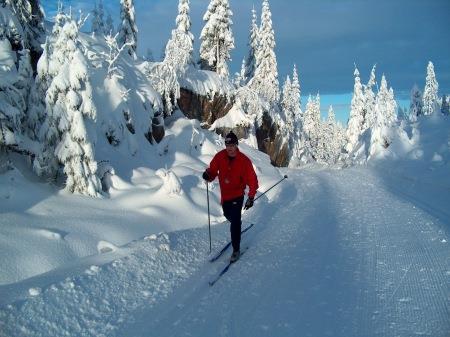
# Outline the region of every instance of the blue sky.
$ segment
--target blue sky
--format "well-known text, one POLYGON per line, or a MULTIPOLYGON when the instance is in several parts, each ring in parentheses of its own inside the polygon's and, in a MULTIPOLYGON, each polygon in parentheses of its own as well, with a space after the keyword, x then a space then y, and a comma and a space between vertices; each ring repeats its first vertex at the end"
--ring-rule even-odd
MULTIPOLYGON (((303 96, 319 92, 323 96, 350 93, 353 89, 353 71, 355 62, 359 69, 363 83, 367 81, 373 64, 377 63, 377 79, 384 73, 399 99, 407 99, 410 90, 415 83, 422 89, 425 83, 426 67, 429 60, 433 61, 441 94, 450 92, 450 19, 450 0, 271 0, 270 4, 275 35, 280 84, 292 71, 293 63, 297 64, 303 96)), ((158 59, 174 27, 178 0, 135 0, 136 18, 139 31, 138 52, 144 56, 149 47, 158 59)), ((232 53, 231 72, 239 71, 242 59, 246 54, 252 7, 260 14, 262 0, 229 0, 233 14, 233 30, 236 48, 232 53)), ((199 34, 203 26, 202 17, 210 0, 191 0, 191 11, 192 31, 195 37, 195 49, 199 49, 199 34)), ((92 10, 94 0, 64 0, 63 5, 72 7, 75 11, 82 9, 85 13, 92 10)), ((118 24, 120 0, 103 0, 104 5, 118 24)), ((52 20, 56 7, 57 0, 40 0, 48 19, 52 20)), ((86 29, 91 29, 88 22, 86 29)))

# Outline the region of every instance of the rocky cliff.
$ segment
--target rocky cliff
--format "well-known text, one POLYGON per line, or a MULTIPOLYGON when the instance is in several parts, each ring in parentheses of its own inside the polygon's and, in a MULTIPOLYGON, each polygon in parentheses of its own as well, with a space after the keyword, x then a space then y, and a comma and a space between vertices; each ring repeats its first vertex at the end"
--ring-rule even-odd
MULTIPOLYGON (((225 96, 216 94, 211 98, 199 95, 185 88, 181 88, 180 93, 180 97, 177 102, 180 109, 188 118, 197 119, 202 122, 205 128, 209 128, 216 120, 225 116, 233 106, 234 102, 234 98, 229 98, 225 96)), ((288 144, 284 143, 277 126, 267 112, 265 112, 261 124, 256 126, 256 137, 259 150, 269 155, 273 165, 278 167, 287 166, 289 162, 289 151, 288 144)), ((223 136, 231 130, 237 134, 239 138, 247 138, 253 127, 236 126, 232 128, 225 127, 223 128, 216 128, 215 131, 223 136)))

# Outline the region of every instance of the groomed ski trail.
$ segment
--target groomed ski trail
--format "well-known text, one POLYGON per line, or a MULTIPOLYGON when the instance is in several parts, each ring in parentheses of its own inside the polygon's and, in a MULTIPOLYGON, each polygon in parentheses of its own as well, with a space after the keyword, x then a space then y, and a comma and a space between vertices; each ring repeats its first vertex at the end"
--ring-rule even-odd
MULTIPOLYGON (((0 307, 0 336, 14 337, 55 336, 102 336, 115 337, 217 336, 230 337, 260 336, 407 337, 414 336, 447 337, 450 331, 449 288, 450 278, 449 219, 442 209, 425 207, 421 196, 411 187, 406 198, 390 178, 370 168, 354 168, 343 170, 288 170, 289 179, 244 214, 245 226, 254 221, 255 226, 242 237, 242 245, 251 247, 212 288, 207 283, 227 263, 228 253, 212 264, 208 260, 207 227, 151 236, 118 248, 117 252, 104 254, 109 263, 97 264, 94 259, 85 261, 80 273, 76 267, 70 272, 56 271, 26 280, 18 287, 24 291, 17 302, 0 307)), ((213 226, 213 251, 218 250, 229 240, 228 224, 213 226)))
POLYGON ((310 336, 421 336, 446 337, 450 330, 449 293, 450 263, 449 258, 448 233, 439 229, 448 225, 428 214, 400 195, 394 195, 384 186, 386 182, 372 170, 350 169, 331 171, 290 171, 288 183, 284 184, 276 202, 259 206, 259 211, 249 214, 256 224, 243 241, 253 247, 211 290, 204 286, 205 269, 191 277, 182 288, 167 300, 145 312, 135 325, 124 326, 122 333, 134 336, 310 336))

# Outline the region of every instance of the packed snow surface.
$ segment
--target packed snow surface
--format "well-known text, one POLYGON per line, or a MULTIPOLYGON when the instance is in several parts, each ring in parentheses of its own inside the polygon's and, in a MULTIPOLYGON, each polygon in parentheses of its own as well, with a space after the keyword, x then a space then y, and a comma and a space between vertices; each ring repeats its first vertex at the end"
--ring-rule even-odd
MULTIPOLYGON (((379 161, 363 167, 341 169, 309 167, 298 170, 276 169, 270 166, 268 157, 241 142, 240 149, 252 158, 260 181, 260 192, 265 191, 287 174, 289 178, 257 200, 253 208, 243 213, 243 225, 256 224, 243 236, 242 247, 249 247, 245 253, 212 288, 208 284, 227 263, 230 251, 213 264, 207 260, 210 255, 207 222, 206 186, 200 175, 214 154, 223 147, 222 139, 198 128, 200 123, 180 117, 170 121, 164 141, 150 150, 129 158, 117 156, 111 163, 116 173, 110 177, 109 198, 97 199, 68 194, 53 186, 37 182, 18 159, 13 168, 0 174, 0 265, 0 337, 41 336, 318 336, 405 336, 447 337, 450 332, 450 213, 448 206, 450 195, 448 145, 435 152, 425 132, 407 151, 420 157, 379 161)), ((212 251, 217 252, 229 239, 228 225, 220 212, 218 183, 209 185, 212 227, 212 251)), ((442 131, 439 145, 448 139, 448 131, 442 131)), ((436 143, 439 136, 436 132, 432 137, 436 143)))

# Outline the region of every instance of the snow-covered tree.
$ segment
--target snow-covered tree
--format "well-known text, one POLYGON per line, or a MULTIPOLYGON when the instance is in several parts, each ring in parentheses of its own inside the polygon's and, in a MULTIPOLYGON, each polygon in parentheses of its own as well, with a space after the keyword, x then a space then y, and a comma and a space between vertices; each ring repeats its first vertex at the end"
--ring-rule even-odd
POLYGON ((17 146, 19 141, 17 138, 21 133, 21 123, 26 105, 22 92, 16 87, 17 71, 15 65, 15 56, 11 44, 7 38, 0 38, 0 55, 3 55, 0 59, 0 142, 0 146, 5 148, 17 146), (11 76, 12 74, 16 76, 11 76))
POLYGON ((207 10, 203 17, 203 21, 205 21, 205 25, 202 30, 200 36, 201 43, 200 50, 200 62, 202 69, 212 70, 216 72, 222 77, 228 77, 229 74, 227 61, 231 60, 230 52, 234 47, 234 39, 231 28, 232 24, 232 16, 233 14, 230 8, 228 0, 211 0, 207 10))
POLYGON ((275 40, 274 31, 272 25, 271 13, 268 0, 264 0, 262 8, 261 21, 258 52, 256 56, 257 63, 254 78, 250 81, 250 85, 267 101, 271 104, 275 104, 278 100, 280 94, 278 77, 277 62, 275 52, 275 40))
POLYGON ((177 68, 176 72, 184 72, 186 66, 192 62, 193 44, 194 38, 190 30, 191 26, 189 0, 179 0, 178 10, 178 14, 176 18, 176 29, 172 31, 172 37, 167 46, 166 45, 165 59, 177 68))
POLYGON ((328 164, 334 164, 338 161, 341 151, 342 142, 338 127, 336 123, 335 114, 331 104, 328 111, 328 116, 326 121, 322 125, 323 129, 322 130, 320 142, 319 144, 323 144, 318 148, 322 150, 318 153, 318 161, 328 164))
POLYGON ((397 107, 392 88, 388 90, 387 82, 384 75, 382 77, 380 89, 376 97, 375 114, 375 118, 373 126, 371 128, 371 135, 369 153, 369 158, 380 152, 391 144, 393 137, 393 127, 395 126, 397 119, 396 113, 397 107))
POLYGON ((101 186, 100 179, 96 176, 97 164, 94 158, 94 149, 95 137, 93 123, 96 118, 96 110, 92 98, 92 88, 90 82, 88 65, 78 38, 78 27, 76 22, 68 18, 52 42, 52 55, 50 56, 47 70, 51 79, 46 95, 46 118, 42 131, 43 140, 47 145, 45 151, 39 156, 37 168, 45 172, 46 168, 51 168, 52 152, 64 167, 64 171, 67 177, 66 184, 66 189, 73 193, 79 193, 94 196, 100 196, 101 186))
POLYGON ((288 135, 290 147, 291 151, 294 147, 295 143, 300 137, 301 122, 300 95, 300 86, 296 67, 294 64, 293 74, 293 78, 292 82, 288 75, 283 86, 281 101, 281 107, 284 113, 285 118, 286 122, 286 128, 288 135))
POLYGON ((134 0, 121 0, 121 21, 118 29, 119 35, 118 37, 119 45, 123 45, 129 42, 130 46, 128 50, 129 55, 135 58, 136 57, 137 43, 137 36, 138 30, 136 24, 135 15, 134 0))
POLYGON ((449 98, 445 93, 442 98, 441 109, 441 113, 446 116, 448 116, 450 115, 449 102, 449 98))
POLYGON ((257 61, 257 57, 259 45, 259 29, 257 23, 257 16, 256 11, 253 7, 252 12, 252 20, 249 37, 248 46, 249 49, 248 54, 245 60, 245 64, 244 79, 243 79, 246 83, 253 78, 255 73, 257 61))
POLYGON ((245 75, 246 69, 246 62, 245 57, 242 61, 241 65, 241 69, 240 72, 236 72, 235 75, 233 82, 236 88, 238 88, 244 85, 245 85, 246 79, 245 75))
POLYGON ((92 12, 92 25, 91 32, 98 35, 101 35, 109 33, 105 28, 104 15, 104 9, 103 5, 102 0, 99 0, 97 6, 97 1, 94 5, 94 8, 92 12))
POLYGON ((172 31, 172 35, 166 46, 164 59, 161 63, 156 65, 150 72, 150 78, 155 88, 163 97, 166 115, 170 115, 172 112, 177 99, 180 97, 180 89, 179 78, 183 76, 189 64, 192 64, 193 42, 193 36, 190 30, 191 24, 189 14, 189 0, 179 0, 178 15, 176 19, 176 28, 172 31))
POLYGON ((375 74, 376 66, 375 64, 372 68, 369 80, 367 84, 363 87, 364 95, 364 111, 363 115, 364 119, 363 127, 363 131, 371 128, 374 123, 375 119, 375 95, 373 89, 376 83, 376 79, 375 74))
POLYGON ((438 103, 438 83, 435 76, 434 67, 433 63, 430 61, 427 67, 427 71, 426 82, 423 94, 423 115, 430 115, 434 113, 437 109, 438 103))
POLYGON ((411 91, 410 102, 410 111, 409 109, 410 117, 413 121, 414 120, 419 116, 423 114, 423 103, 422 94, 420 90, 417 85, 414 85, 414 86, 411 91))
POLYGON ((105 34, 108 34, 113 35, 114 29, 113 21, 110 13, 108 11, 108 14, 105 23, 105 34))
POLYGON ((108 48, 108 53, 103 52, 99 53, 104 57, 104 59, 108 65, 107 74, 110 79, 113 75, 118 75, 118 71, 117 62, 122 51, 130 46, 130 43, 126 43, 123 45, 119 46, 117 39, 119 33, 116 33, 115 37, 110 34, 105 35, 105 41, 108 48))
POLYGON ((349 119, 346 133, 348 142, 346 146, 346 150, 349 154, 354 150, 359 138, 363 131, 364 118, 365 106, 365 97, 363 92, 363 88, 360 79, 360 74, 357 68, 355 67, 354 75, 355 77, 354 89, 351 104, 350 116, 349 119))
POLYGON ((43 46, 43 51, 37 65, 37 72, 34 83, 32 85, 29 96, 27 116, 28 131, 33 139, 40 139, 39 130, 45 119, 45 96, 51 79, 48 68, 50 53, 50 44, 47 38, 43 46))
POLYGON ((44 15, 42 11, 38 0, 7 0, 6 4, 10 6, 21 24, 23 32, 22 41, 23 47, 30 50, 32 60, 35 66, 42 51, 41 44, 45 35, 43 23, 44 19, 44 15))
POLYGON ((293 124, 293 118, 291 108, 291 97, 292 85, 291 80, 289 75, 288 74, 282 88, 281 101, 281 107, 284 113, 286 121, 290 123, 291 124, 293 124))
POLYGON ((303 130, 302 135, 304 138, 304 154, 305 158, 301 158, 303 162, 312 161, 317 161, 318 154, 319 140, 321 136, 320 104, 320 96, 318 93, 314 101, 310 95, 308 100, 304 114, 303 123, 303 130))

